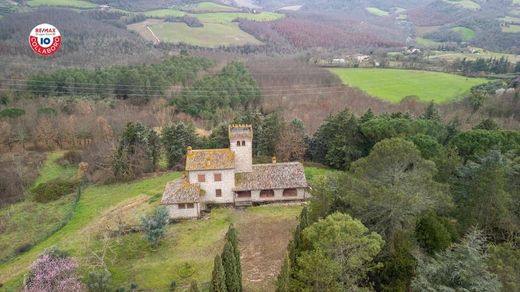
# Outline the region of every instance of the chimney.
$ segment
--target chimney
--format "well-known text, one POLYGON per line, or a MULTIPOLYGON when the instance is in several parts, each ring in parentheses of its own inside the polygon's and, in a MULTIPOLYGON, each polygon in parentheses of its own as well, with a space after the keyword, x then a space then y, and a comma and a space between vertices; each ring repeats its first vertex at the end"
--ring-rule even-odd
POLYGON ((277 163, 277 159, 276 156, 272 156, 272 163, 275 164, 277 163))
POLYGON ((187 148, 187 155, 191 154, 192 152, 192 148, 193 147, 189 146, 187 148))

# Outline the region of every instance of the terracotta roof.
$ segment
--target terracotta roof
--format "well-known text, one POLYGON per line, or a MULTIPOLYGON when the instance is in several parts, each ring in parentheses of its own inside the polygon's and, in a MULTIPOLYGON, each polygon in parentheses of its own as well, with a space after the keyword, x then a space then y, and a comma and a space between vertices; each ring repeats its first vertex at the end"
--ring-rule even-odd
POLYGON ((168 183, 166 186, 161 202, 161 204, 167 205, 171 204, 184 203, 190 203, 199 202, 202 192, 199 184, 190 184, 186 178, 182 178, 168 183))
POLYGON ((231 169, 235 168, 235 161, 234 152, 229 149, 210 149, 206 150, 188 150, 186 162, 186 171, 201 170, 227 169, 231 169))
POLYGON ((253 171, 250 173, 240 173, 235 175, 235 191, 261 190, 268 189, 304 188, 308 186, 304 172, 304 168, 302 164, 298 162, 293 162, 289 163, 257 164, 253 166, 253 171))

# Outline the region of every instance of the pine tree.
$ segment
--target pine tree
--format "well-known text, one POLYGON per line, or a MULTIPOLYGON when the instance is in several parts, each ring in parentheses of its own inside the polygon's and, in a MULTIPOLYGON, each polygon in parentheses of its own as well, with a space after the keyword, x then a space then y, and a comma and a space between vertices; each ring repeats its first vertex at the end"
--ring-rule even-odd
POLYGON ((238 233, 235 227, 231 224, 226 235, 227 242, 228 242, 232 245, 235 258, 235 262, 237 271, 237 278, 240 285, 240 290, 242 290, 242 276, 240 258, 240 254, 238 238, 238 233))
POLYGON ((217 255, 214 260, 214 266, 212 276, 210 291, 213 292, 227 292, 224 269, 221 257, 217 255))
POLYGON ((284 261, 277 279, 277 285, 276 292, 285 292, 289 291, 289 288, 291 276, 291 268, 290 261, 288 256, 284 257, 284 261))
POLYGON ((226 287, 228 292, 240 292, 240 282, 238 277, 237 261, 235 257, 232 244, 228 240, 224 247, 222 255, 222 263, 224 268, 225 280, 226 287))

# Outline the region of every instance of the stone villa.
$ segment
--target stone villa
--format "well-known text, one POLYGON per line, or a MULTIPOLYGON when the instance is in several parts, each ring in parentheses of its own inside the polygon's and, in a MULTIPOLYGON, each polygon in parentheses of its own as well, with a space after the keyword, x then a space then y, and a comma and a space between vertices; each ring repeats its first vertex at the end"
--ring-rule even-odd
POLYGON ((236 206, 246 206, 259 203, 290 201, 301 201, 306 199, 306 190, 308 186, 305 176, 303 166, 300 162, 277 163, 274 156, 271 164, 252 164, 252 149, 253 131, 251 125, 229 125, 229 131, 230 149, 216 149, 194 150, 188 146, 186 158, 186 174, 184 178, 167 183, 161 202, 162 205, 167 205, 171 219, 190 218, 200 217, 201 211, 205 210, 208 204, 232 204, 236 206))

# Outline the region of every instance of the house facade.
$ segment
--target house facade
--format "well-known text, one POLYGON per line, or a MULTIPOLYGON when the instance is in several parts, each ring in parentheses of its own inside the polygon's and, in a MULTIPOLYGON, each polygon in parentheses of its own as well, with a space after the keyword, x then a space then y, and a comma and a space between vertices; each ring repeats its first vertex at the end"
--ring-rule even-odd
POLYGON ((253 131, 251 125, 229 125, 229 133, 230 147, 225 149, 209 149, 195 150, 188 146, 186 157, 186 175, 181 179, 168 183, 160 204, 167 206, 171 218, 175 219, 200 217, 202 211, 206 209, 208 204, 232 204, 236 206, 244 206, 262 203, 290 201, 301 201, 306 199, 306 190, 308 186, 305 176, 303 166, 300 162, 278 163, 274 157, 272 163, 266 164, 252 164, 252 151, 253 131))

